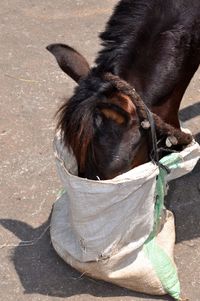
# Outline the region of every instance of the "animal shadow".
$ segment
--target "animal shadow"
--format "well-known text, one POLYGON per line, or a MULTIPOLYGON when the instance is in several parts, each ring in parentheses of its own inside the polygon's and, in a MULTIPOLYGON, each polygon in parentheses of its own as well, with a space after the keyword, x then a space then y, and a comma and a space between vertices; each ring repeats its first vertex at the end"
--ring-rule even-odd
POLYGON ((182 122, 188 121, 189 120, 200 115, 200 102, 198 102, 196 103, 191 105, 186 107, 186 108, 180 110, 180 111, 179 115, 182 122))
MULTIPOLYGON (((20 221, 8 219, 1 219, 0 224, 7 229, 16 235, 22 242, 13 250, 11 258, 24 290, 24 294, 39 294, 54 297, 66 298, 75 295, 87 294, 99 297, 104 297, 127 296, 138 297, 150 300, 148 295, 139 294, 102 281, 93 280, 79 273, 68 265, 57 255, 52 246, 50 239, 50 235, 48 227, 50 222, 50 217, 45 223, 38 228, 34 229, 29 225, 20 221), (31 241, 29 240, 37 242, 28 246, 24 246, 24 241, 31 241), (40 234, 45 233, 44 236, 40 234)), ((152 300, 164 300, 168 301, 172 300, 168 295, 163 297, 152 297, 152 300)))

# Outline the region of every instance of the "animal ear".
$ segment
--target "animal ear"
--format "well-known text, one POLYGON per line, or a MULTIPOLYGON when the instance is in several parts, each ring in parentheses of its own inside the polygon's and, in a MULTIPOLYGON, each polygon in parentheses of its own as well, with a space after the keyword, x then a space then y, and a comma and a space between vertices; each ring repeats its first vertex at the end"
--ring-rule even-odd
POLYGON ((74 49, 67 45, 61 44, 51 44, 46 47, 48 51, 50 51, 55 57, 61 69, 67 74, 75 81, 78 83, 81 78, 86 76, 88 73, 90 69, 89 65, 86 59, 79 53, 74 49))
POLYGON ((136 108, 131 99, 127 96, 121 93, 118 93, 111 97, 112 98, 107 98, 106 101, 99 103, 98 107, 101 113, 104 117, 113 121, 119 125, 124 125, 136 120, 137 117, 136 112, 136 108))

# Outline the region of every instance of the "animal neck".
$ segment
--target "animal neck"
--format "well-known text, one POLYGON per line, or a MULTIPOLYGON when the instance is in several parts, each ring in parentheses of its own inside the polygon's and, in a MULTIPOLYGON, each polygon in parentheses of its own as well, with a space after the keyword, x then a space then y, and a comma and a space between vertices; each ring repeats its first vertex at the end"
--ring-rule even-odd
POLYGON ((118 76, 126 81, 133 87, 134 87, 144 102, 152 111, 156 113, 166 122, 178 128, 179 128, 178 112, 183 95, 192 77, 198 66, 199 62, 194 60, 192 67, 190 58, 192 54, 187 46, 191 44, 192 35, 188 35, 188 29, 191 25, 187 23, 187 17, 179 23, 180 15, 179 8, 174 1, 170 1, 170 10, 168 6, 168 1, 163 1, 162 5, 157 5, 156 1, 146 1, 136 1, 132 6, 127 0, 128 9, 121 3, 117 8, 114 15, 108 23, 105 31, 101 36, 104 46, 96 60, 97 65, 101 67, 104 72, 110 72, 118 76), (121 12, 126 8, 127 13, 125 17, 121 12))

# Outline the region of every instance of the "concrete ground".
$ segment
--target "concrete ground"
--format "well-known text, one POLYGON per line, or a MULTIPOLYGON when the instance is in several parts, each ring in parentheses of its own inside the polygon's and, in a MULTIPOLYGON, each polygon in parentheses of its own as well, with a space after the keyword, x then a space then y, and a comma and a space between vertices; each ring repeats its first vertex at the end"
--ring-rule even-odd
MULTIPOLYGON (((0 212, 0 300, 9 301, 39 301, 60 300, 67 297, 70 301, 107 300, 125 301, 132 300, 138 301, 145 300, 172 300, 168 297, 152 297, 136 293, 99 281, 95 281, 83 276, 64 263, 57 255, 51 245, 49 234, 49 218, 52 206, 61 187, 55 168, 52 146, 55 123, 54 114, 62 102, 62 98, 71 95, 74 84, 59 69, 53 57, 45 50, 45 46, 53 42, 65 42, 75 47, 85 55, 92 64, 99 45, 97 35, 102 30, 116 0, 106 0, 102 1, 90 0, 28 0, 8 0, 1 2, 0 19, 0 65, 1 69, 0 78, 1 85, 0 94, 0 143, 1 147, 0 160, 1 169, 0 212)), ((175 249, 175 256, 179 271, 183 294, 193 301, 200 301, 200 164, 192 173, 172 183, 168 198, 170 206, 175 213, 176 219, 177 243, 175 249)), ((198 72, 192 82, 184 99, 181 117, 200 142, 200 72, 198 72)))

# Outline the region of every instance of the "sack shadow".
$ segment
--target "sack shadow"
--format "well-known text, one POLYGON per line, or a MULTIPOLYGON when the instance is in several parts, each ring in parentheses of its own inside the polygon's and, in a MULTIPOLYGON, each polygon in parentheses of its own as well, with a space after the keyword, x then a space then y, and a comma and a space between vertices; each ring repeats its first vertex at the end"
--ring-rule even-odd
POLYGON ((200 181, 199 183, 200 175, 200 161, 196 166, 192 173, 170 183, 169 188, 170 186, 169 192, 166 198, 166 203, 168 208, 173 212, 175 216, 176 228, 176 242, 179 243, 183 241, 191 240, 200 237, 200 221, 199 217, 200 207, 200 181))
MULTIPOLYGON (((176 242, 178 243, 200 237, 200 218, 199 220, 200 204, 200 159, 192 172, 185 176, 173 181, 169 185, 169 191, 166 197, 165 202, 167 207, 173 212, 175 216, 176 226, 176 242)), ((198 103, 186 108, 182 110, 180 115, 183 117, 184 115, 184 121, 188 120, 199 115, 200 115, 200 103, 198 103), (188 113, 189 115, 185 114, 188 113)), ((200 132, 193 137, 200 145, 200 132)))
MULTIPOLYGON (((22 241, 18 246, 14 248, 11 257, 14 266, 24 290, 24 294, 39 294, 54 297, 66 298, 71 296, 87 294, 97 297, 105 297, 128 296, 141 298, 150 300, 148 295, 137 293, 131 291, 105 282, 91 279, 86 276, 82 275, 63 261, 55 252, 51 243, 49 230, 50 218, 41 226, 35 229, 29 225, 20 221, 8 219, 1 219, 0 224, 5 228, 13 233, 22 241), (29 240, 37 242, 30 246, 24 246, 24 241, 29 241, 29 240), (41 237, 39 241, 37 237, 41 237), (45 234, 41 236, 42 233, 46 233, 45 234)), ((169 296, 153 297, 151 300, 163 300, 169 301, 173 300, 169 296)))

